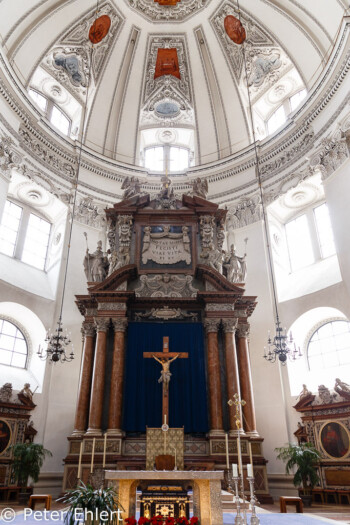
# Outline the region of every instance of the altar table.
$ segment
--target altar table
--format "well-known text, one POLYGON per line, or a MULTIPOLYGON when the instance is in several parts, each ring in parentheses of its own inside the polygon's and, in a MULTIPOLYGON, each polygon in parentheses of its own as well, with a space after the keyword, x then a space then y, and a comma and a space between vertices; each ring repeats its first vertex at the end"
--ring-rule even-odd
POLYGON ((123 519, 136 514, 136 490, 141 481, 159 482, 176 481, 182 482, 186 481, 192 486, 193 492, 193 514, 198 517, 201 525, 223 525, 223 513, 221 501, 221 481, 224 475, 222 471, 124 471, 105 470, 105 479, 108 480, 108 485, 114 488, 118 495, 119 501, 125 510, 122 514, 123 519))

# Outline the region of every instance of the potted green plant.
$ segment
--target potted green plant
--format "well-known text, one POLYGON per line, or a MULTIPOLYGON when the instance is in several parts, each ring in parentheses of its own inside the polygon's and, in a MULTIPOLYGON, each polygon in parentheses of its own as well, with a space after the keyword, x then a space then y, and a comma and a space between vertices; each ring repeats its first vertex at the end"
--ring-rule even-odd
POLYGON ((18 485, 21 489, 19 496, 20 503, 27 504, 31 492, 28 488, 28 479, 31 478, 33 482, 37 482, 39 477, 40 471, 46 457, 53 456, 51 452, 43 447, 43 445, 30 442, 31 443, 18 443, 11 446, 13 456, 12 463, 12 471, 15 479, 18 485))
POLYGON ((124 510, 119 501, 116 493, 111 487, 95 489, 90 485, 86 485, 81 481, 75 490, 73 490, 66 493, 59 501, 68 504, 67 512, 65 516, 65 521, 66 525, 74 525, 78 519, 87 523, 91 523, 109 525, 119 525, 120 521, 120 516, 118 516, 121 510, 124 510))
POLYGON ((299 494, 306 506, 310 506, 312 498, 312 489, 319 481, 319 477, 317 472, 317 468, 320 457, 320 452, 316 449, 312 443, 306 443, 294 444, 290 443, 288 446, 276 448, 275 451, 279 453, 276 458, 286 462, 286 474, 289 474, 296 466, 293 482, 296 487, 302 487, 302 489, 299 488, 299 494))

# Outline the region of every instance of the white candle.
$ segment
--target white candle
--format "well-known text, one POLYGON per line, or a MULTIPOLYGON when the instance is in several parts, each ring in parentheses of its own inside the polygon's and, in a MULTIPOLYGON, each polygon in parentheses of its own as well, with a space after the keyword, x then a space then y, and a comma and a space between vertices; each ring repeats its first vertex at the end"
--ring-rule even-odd
POLYGON ((228 439, 228 435, 226 432, 225 436, 225 440, 226 456, 226 468, 229 469, 229 456, 228 439))
POLYGON ((167 417, 165 413, 164 415, 164 423, 166 426, 167 422, 167 417))
POLYGON ((103 468, 105 468, 106 453, 107 443, 107 432, 105 432, 104 438, 104 442, 103 459, 103 468))
POLYGON ((95 438, 93 438, 92 450, 91 463, 90 473, 93 473, 94 464, 94 460, 95 444, 95 438))
POLYGON ((232 474, 234 478, 237 478, 238 476, 238 471, 237 464, 232 464, 232 474))
POLYGON ((251 478, 253 477, 253 469, 251 464, 247 464, 247 476, 251 478))
POLYGON ((81 468, 82 458, 83 442, 81 442, 80 445, 79 461, 78 466, 78 472, 77 477, 80 481, 81 477, 81 468))
POLYGON ((253 473, 254 469, 253 466, 253 462, 252 447, 250 441, 249 443, 249 450, 250 462, 252 470, 252 476, 253 478, 253 473))
POLYGON ((238 458, 239 474, 242 475, 242 463, 241 450, 240 437, 238 437, 237 440, 237 450, 238 458))

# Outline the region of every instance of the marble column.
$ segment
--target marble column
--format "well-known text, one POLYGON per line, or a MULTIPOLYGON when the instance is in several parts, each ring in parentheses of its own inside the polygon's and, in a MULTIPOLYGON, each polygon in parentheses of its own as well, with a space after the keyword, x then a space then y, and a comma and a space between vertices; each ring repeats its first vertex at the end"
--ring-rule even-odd
POLYGON ((221 391, 220 363, 219 357, 218 340, 218 329, 220 321, 219 319, 205 319, 204 324, 207 333, 208 375, 209 396, 210 418, 210 434, 213 435, 217 434, 220 435, 223 433, 222 396, 221 391))
POLYGON ((96 329, 97 333, 94 362, 92 384, 90 403, 89 422, 87 434, 100 434, 102 421, 103 399, 105 379, 105 370, 107 341, 107 333, 110 321, 110 318, 95 318, 96 329))
MULTIPOLYGON (((225 338, 225 350, 226 368, 227 390, 228 399, 233 399, 234 394, 238 394, 240 399, 240 387, 239 374, 235 336, 238 320, 236 317, 231 319, 227 319, 222 321, 225 338)), ((230 435, 236 436, 238 433, 235 416, 236 412, 236 407, 233 405, 229 407, 229 417, 230 435)), ((240 418, 241 420, 241 434, 244 427, 241 414, 240 418)))
POLYGON ((239 374, 241 393, 241 397, 246 403, 243 407, 243 422, 246 434, 252 436, 258 436, 258 433, 256 429, 256 422, 251 373, 250 357, 249 352, 249 337, 250 325, 247 323, 242 323, 238 325, 237 335, 238 333, 238 352, 239 374))
POLYGON ((95 326, 91 323, 83 323, 82 332, 84 335, 84 345, 80 378, 79 384, 78 397, 73 435, 82 435, 87 429, 90 396, 93 367, 94 357, 93 358, 94 350, 94 344, 95 326))
POLYGON ((121 425, 123 394, 124 363, 125 361, 125 332, 128 322, 126 318, 116 318, 112 320, 114 331, 114 340, 113 359, 111 377, 111 385, 109 405, 108 434, 122 434, 121 425))

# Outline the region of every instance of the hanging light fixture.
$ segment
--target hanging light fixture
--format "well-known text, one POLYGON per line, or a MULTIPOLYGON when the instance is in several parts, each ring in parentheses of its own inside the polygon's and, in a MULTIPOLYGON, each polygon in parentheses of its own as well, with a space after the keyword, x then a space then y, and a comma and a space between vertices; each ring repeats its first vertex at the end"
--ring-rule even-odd
POLYGON ((70 335, 63 327, 62 320, 62 314, 65 294, 68 266, 71 244, 73 224, 77 198, 77 192, 83 145, 85 136, 85 130, 86 112, 92 68, 92 62, 93 44, 100 41, 93 38, 97 35, 96 22, 98 15, 98 0, 97 1, 96 10, 94 23, 91 27, 89 35, 90 45, 91 46, 88 85, 86 92, 85 104, 82 109, 83 113, 81 139, 79 149, 76 177, 74 183, 74 192, 73 197, 71 221, 69 233, 67 256, 65 267, 64 279, 59 318, 57 323, 57 327, 53 333, 48 329, 45 340, 48 348, 44 349, 39 346, 37 353, 40 359, 55 363, 56 362, 71 362, 74 358, 74 350, 71 342, 70 335))
MULTIPOLYGON (((281 327, 278 308, 276 285, 273 268, 271 247, 269 241, 269 235, 267 223, 267 216, 264 201, 262 183, 259 165, 259 157, 255 133, 251 98, 249 88, 245 48, 243 44, 242 50, 247 88, 249 112, 251 126, 253 138, 253 143, 255 156, 256 176, 258 183, 262 212, 268 258, 269 270, 271 279, 273 295, 275 323, 275 334, 272 338, 269 330, 268 335, 267 343, 268 351, 265 346, 263 357, 268 361, 273 363, 278 359, 284 366, 288 359, 295 360, 302 355, 299 347, 297 351, 291 331, 288 336, 286 330, 281 327)), ((237 4, 239 20, 242 24, 241 17, 241 13, 239 4, 239 0, 237 0, 237 4)))

